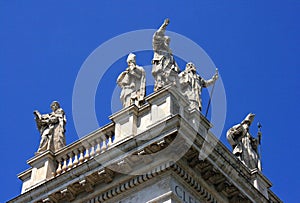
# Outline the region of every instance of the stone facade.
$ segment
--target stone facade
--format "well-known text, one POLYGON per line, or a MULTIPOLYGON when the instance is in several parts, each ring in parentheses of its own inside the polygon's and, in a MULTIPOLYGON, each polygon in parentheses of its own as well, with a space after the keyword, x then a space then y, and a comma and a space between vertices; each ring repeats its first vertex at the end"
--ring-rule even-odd
POLYGON ((218 202, 222 203, 231 202, 283 202, 270 190, 271 182, 258 170, 251 170, 247 167, 222 144, 209 130, 212 125, 199 111, 189 111, 187 98, 170 86, 161 89, 145 98, 145 104, 140 107, 132 105, 121 110, 110 117, 112 122, 81 139, 69 145, 54 153, 49 150, 37 155, 27 162, 32 167, 18 176, 23 182, 22 194, 8 202, 10 203, 27 202, 37 203, 48 202, 79 202, 94 203, 98 202, 117 203, 141 203, 146 202, 159 203, 183 202, 187 203, 218 202))

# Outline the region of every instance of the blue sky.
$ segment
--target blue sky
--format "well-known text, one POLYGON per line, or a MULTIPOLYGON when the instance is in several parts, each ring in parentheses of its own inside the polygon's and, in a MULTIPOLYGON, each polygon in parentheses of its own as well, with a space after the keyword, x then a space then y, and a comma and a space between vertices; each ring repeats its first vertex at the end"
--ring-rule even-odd
MULTIPOLYGON (((0 172, 2 182, 1 186, 0 202, 4 202, 18 195, 21 188, 21 182, 16 175, 28 168, 26 161, 33 156, 38 147, 40 136, 36 128, 32 113, 36 108, 43 113, 50 112, 50 102, 58 99, 68 118, 66 137, 68 143, 76 141, 78 136, 74 126, 72 114, 72 94, 77 75, 86 58, 100 45, 110 39, 126 32, 143 29, 157 29, 166 17, 170 18, 169 30, 187 37, 203 48, 218 68, 225 88, 227 101, 227 114, 224 130, 220 138, 225 145, 229 147, 225 137, 226 130, 243 119, 248 112, 256 113, 255 123, 252 129, 253 135, 257 132, 255 124, 259 121, 263 124, 262 156, 263 172, 273 183, 272 189, 284 202, 297 202, 300 198, 298 181, 300 177, 299 168, 300 141, 298 129, 300 96, 299 69, 300 65, 299 56, 299 33, 300 2, 295 0, 249 1, 200 0, 190 1, 118 1, 114 0, 106 1, 24 1, 0 1, 0 54, 1 126, 1 145, 2 155, 0 172)), ((110 66, 97 90, 95 107, 99 126, 104 125, 109 122, 108 116, 113 113, 110 100, 117 76, 126 67, 125 56, 110 66)), ((149 65, 153 53, 149 51, 138 55, 137 61, 141 66, 149 65)), ((151 94, 152 89, 146 91, 151 94)))

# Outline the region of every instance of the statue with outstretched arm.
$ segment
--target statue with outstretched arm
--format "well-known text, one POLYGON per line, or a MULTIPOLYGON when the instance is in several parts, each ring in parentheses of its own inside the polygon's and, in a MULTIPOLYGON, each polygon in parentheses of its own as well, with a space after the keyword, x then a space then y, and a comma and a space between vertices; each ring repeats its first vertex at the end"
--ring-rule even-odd
POLYGON ((161 26, 154 34, 152 43, 154 52, 154 56, 153 60, 154 60, 158 59, 159 61, 159 56, 164 54, 162 52, 170 53, 170 54, 172 53, 170 48, 169 47, 170 38, 169 37, 165 35, 166 28, 169 23, 169 19, 165 19, 164 23, 161 26))
POLYGON ((170 22, 169 19, 165 19, 163 23, 158 30, 154 33, 152 43, 154 54, 152 61, 153 66, 152 69, 152 74, 155 80, 154 90, 156 91, 169 84, 175 85, 176 86, 179 84, 178 79, 179 68, 177 64, 174 59, 172 52, 170 48, 170 37, 165 35, 166 28, 170 22))
POLYGON ((179 79, 181 87, 181 91, 184 96, 188 99, 189 103, 189 108, 190 110, 195 109, 201 111, 202 109, 202 100, 201 96, 202 92, 202 89, 214 84, 218 78, 218 69, 216 69, 216 73, 215 74, 211 79, 207 80, 203 78, 198 74, 197 74, 195 65, 190 62, 186 64, 186 69, 179 74, 179 79))

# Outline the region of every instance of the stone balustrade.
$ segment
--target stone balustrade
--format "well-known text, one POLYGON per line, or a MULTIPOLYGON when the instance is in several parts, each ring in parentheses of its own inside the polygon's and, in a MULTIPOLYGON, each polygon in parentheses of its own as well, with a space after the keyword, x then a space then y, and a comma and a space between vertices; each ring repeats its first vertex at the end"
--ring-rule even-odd
POLYGON ((111 123, 99 129, 85 137, 69 145, 56 153, 55 154, 56 159, 57 163, 57 168, 55 172, 55 176, 58 176, 63 173, 99 155, 107 150, 114 142, 114 125, 115 124, 111 123))

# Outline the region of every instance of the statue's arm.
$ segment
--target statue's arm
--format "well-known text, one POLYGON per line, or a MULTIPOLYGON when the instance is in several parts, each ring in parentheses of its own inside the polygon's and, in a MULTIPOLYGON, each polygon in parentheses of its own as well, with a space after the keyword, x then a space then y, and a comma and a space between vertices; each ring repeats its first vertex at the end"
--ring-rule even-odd
POLYGON ((57 117, 62 118, 65 116, 65 113, 63 109, 61 108, 57 110, 55 114, 57 117))
POLYGON ((212 79, 206 80, 202 78, 201 79, 201 83, 203 87, 207 87, 212 85, 214 82, 214 80, 212 79))
POLYGON ((143 67, 137 65, 133 67, 132 67, 131 71, 129 73, 134 76, 138 78, 141 78, 144 71, 143 67))
POLYGON ((206 80, 202 78, 201 79, 201 83, 203 87, 207 87, 215 83, 215 82, 218 78, 218 69, 216 69, 216 73, 215 74, 211 79, 207 80, 206 80))
POLYGON ((230 129, 229 131, 231 135, 234 140, 238 140, 239 137, 243 136, 244 132, 243 129, 242 124, 238 124, 236 125, 231 128, 230 129))
POLYGON ((122 86, 122 81, 127 73, 127 71, 123 71, 118 77, 117 80, 117 84, 120 86, 122 86))
POLYGON ((49 119, 49 123, 53 124, 58 123, 60 115, 54 114, 52 114, 49 119))
POLYGON ((42 118, 42 117, 39 111, 37 110, 36 109, 33 113, 35 116, 36 121, 37 120, 41 120, 42 118))
POLYGON ((63 128, 64 132, 65 130, 66 132, 65 127, 67 121, 65 113, 63 109, 61 108, 57 110, 57 114, 59 123, 60 123, 63 128))
POLYGON ((61 109, 56 110, 55 112, 51 113, 49 121, 50 123, 54 124, 58 123, 62 121, 62 122, 66 122, 66 118, 65 115, 64 110, 60 108, 61 109))
POLYGON ((161 49, 168 53, 172 55, 172 51, 169 46, 165 41, 162 45, 161 49))
POLYGON ((36 110, 32 113, 34 113, 35 117, 36 124, 39 131, 42 131, 40 130, 44 129, 44 127, 48 126, 51 121, 50 118, 50 114, 43 114, 43 115, 38 111, 36 110))
POLYGON ((35 119, 38 130, 41 130, 42 124, 42 117, 39 111, 36 110, 32 113, 35 115, 35 119))
POLYGON ((169 19, 165 19, 163 23, 157 31, 155 32, 154 37, 155 38, 156 37, 160 37, 165 35, 166 28, 169 23, 169 19))
POLYGON ((143 100, 146 94, 146 73, 144 69, 142 68, 144 67, 137 67, 140 68, 141 73, 140 74, 141 78, 140 76, 140 86, 139 91, 140 93, 139 100, 143 100))

